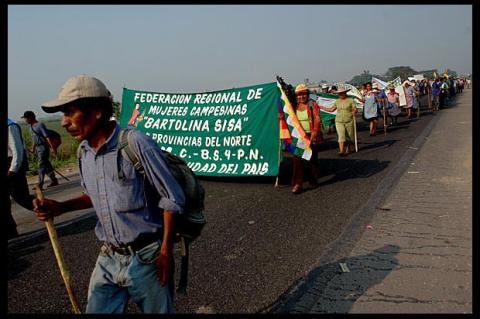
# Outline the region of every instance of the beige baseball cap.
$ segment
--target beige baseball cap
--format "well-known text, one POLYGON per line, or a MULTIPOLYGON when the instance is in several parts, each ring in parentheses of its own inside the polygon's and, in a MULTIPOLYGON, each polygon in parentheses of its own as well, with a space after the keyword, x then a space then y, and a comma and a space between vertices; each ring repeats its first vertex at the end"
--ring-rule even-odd
POLYGON ((75 76, 67 80, 62 87, 56 100, 49 101, 42 104, 42 108, 45 112, 50 113, 61 111, 63 106, 76 100, 81 98, 104 97, 111 98, 111 93, 99 79, 85 75, 78 75, 80 76, 75 76))

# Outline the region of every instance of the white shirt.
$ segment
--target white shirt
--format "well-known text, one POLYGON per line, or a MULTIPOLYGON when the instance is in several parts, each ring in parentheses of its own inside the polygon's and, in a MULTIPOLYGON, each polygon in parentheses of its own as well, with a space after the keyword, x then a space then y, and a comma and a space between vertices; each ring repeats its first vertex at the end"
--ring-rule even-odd
POLYGON ((12 157, 11 164, 9 170, 16 173, 20 169, 24 155, 25 150, 25 146, 22 142, 23 140, 21 135, 21 131, 17 125, 13 124, 8 126, 8 157, 12 157))

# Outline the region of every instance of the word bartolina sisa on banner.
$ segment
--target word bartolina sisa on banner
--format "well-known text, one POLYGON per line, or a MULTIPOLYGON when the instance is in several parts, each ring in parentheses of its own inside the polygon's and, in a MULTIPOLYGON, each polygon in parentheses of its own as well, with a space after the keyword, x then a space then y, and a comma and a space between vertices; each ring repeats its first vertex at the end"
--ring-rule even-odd
POLYGON ((279 159, 279 129, 277 105, 280 94, 275 82, 253 86, 213 92, 181 94, 173 93, 148 92, 124 88, 122 99, 122 110, 119 123, 123 127, 133 127, 147 134, 162 147, 183 159, 197 175, 212 176, 246 176, 253 175, 274 176, 278 175, 279 159))

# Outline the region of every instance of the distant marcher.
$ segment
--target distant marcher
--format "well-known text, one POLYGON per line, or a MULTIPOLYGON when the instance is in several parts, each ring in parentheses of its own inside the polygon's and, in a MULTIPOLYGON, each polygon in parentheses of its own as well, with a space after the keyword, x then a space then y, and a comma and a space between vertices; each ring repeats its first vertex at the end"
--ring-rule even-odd
POLYGON ((324 93, 328 93, 328 85, 326 84, 322 84, 321 89, 323 94, 324 93))
POLYGON ((415 99, 415 91, 413 87, 409 81, 408 80, 403 83, 403 87, 405 92, 406 104, 405 108, 407 113, 407 117, 405 118, 410 119, 412 116, 412 108, 414 107, 415 99))
MULTIPOLYGON (((28 163, 27 154, 20 126, 8 117, 7 121, 8 129, 8 155, 7 160, 8 172, 7 176, 8 182, 8 190, 9 194, 18 204, 27 209, 33 210, 32 202, 33 198, 29 193, 26 175, 27 170, 28 172, 28 163)), ((10 199, 8 199, 6 216, 7 233, 8 239, 18 236, 18 234, 15 221, 12 216, 10 199)))
POLYGON ((459 89, 459 93, 463 93, 464 86, 465 82, 463 78, 460 78, 459 81, 458 85, 459 89))
POLYGON ((449 86, 446 78, 444 78, 441 83, 440 87, 439 102, 439 107, 440 109, 445 107, 446 105, 447 107, 447 102, 449 91, 449 86))
POLYGON ((332 85, 329 91, 329 93, 336 94, 337 92, 337 86, 333 85, 332 85))
POLYGON ((362 84, 359 90, 362 95, 365 93, 366 89, 366 84, 362 84))
POLYGON ((387 99, 387 103, 388 115, 392 121, 388 124, 392 125, 396 125, 397 123, 398 116, 399 116, 401 112, 400 105, 399 95, 395 90, 394 84, 390 84, 386 87, 388 88, 388 92, 386 93, 387 99))
MULTIPOLYGON (((335 121, 336 120, 333 119, 329 120, 327 126, 328 124, 327 134, 329 135, 334 133, 335 131, 335 121)), ((329 92, 329 88, 327 84, 323 84, 321 88, 322 89, 322 93, 335 93, 333 92, 329 92)), ((336 86, 334 90, 336 91, 336 86)))
MULTIPOLYGON (((376 97, 378 110, 378 116, 380 117, 384 117, 383 113, 388 111, 387 110, 387 100, 386 95, 384 90, 379 89, 378 84, 379 83, 373 83, 372 86, 372 90, 374 93, 376 97)), ((384 125, 388 126, 385 122, 384 125)), ((386 116, 388 114, 385 114, 385 118, 386 116)))
POLYGON ((369 122, 370 136, 375 136, 376 132, 378 116, 378 103, 376 94, 372 91, 372 83, 368 81, 365 85, 365 90, 363 94, 363 98, 360 102, 364 103, 363 111, 362 115, 363 119, 369 122))
POLYGON ((124 313, 131 297, 143 313, 174 313, 174 284, 173 280, 174 268, 173 249, 175 214, 184 214, 185 202, 185 195, 181 187, 173 176, 158 144, 151 138, 139 131, 133 130, 126 137, 129 142, 130 151, 135 152, 145 174, 140 174, 130 161, 120 156, 119 145, 123 145, 125 135, 118 123, 109 120, 113 111, 112 98, 110 92, 99 79, 82 75, 71 78, 63 85, 57 100, 46 102, 41 106, 46 113, 63 112, 61 124, 80 144, 78 150, 80 179, 84 192, 81 196, 61 202, 49 199, 33 201, 34 209, 39 220, 43 221, 68 212, 93 207, 98 217, 95 234, 103 243, 89 282, 86 313, 124 313))
POLYGON ((441 81, 437 78, 435 78, 435 79, 431 86, 432 96, 432 103, 433 111, 439 111, 440 101, 441 81))
POLYGON ((58 181, 55 175, 54 169, 50 161, 50 148, 56 156, 56 151, 49 136, 48 135, 47 128, 44 123, 38 121, 33 111, 26 111, 22 117, 30 125, 29 129, 32 139, 32 153, 37 155, 38 165, 38 183, 40 188, 43 189, 45 174, 50 178, 51 182, 47 187, 52 187, 58 185, 58 181))
POLYGON ((335 119, 336 129, 338 135, 339 151, 339 156, 345 156, 354 150, 354 117, 357 111, 354 100, 346 95, 349 90, 344 87, 340 86, 337 91, 339 98, 335 102, 333 106, 329 108, 321 106, 321 108, 329 112, 333 112, 337 109, 337 114, 335 119))
POLYGON ((298 194, 303 191, 304 173, 304 165, 308 171, 307 179, 311 188, 317 187, 318 179, 318 153, 319 145, 323 139, 321 129, 321 118, 319 105, 314 101, 309 99, 309 90, 304 84, 300 84, 296 87, 295 91, 297 103, 294 107, 297 117, 301 125, 311 142, 312 155, 309 161, 305 160, 298 156, 293 155, 293 162, 292 191, 294 194, 298 194))
POLYGON ((450 97, 454 97, 456 94, 456 81, 452 76, 448 81, 447 83, 449 84, 449 93, 450 97))
POLYGON ((469 78, 467 79, 466 80, 466 84, 468 89, 472 88, 471 87, 471 79, 469 78))

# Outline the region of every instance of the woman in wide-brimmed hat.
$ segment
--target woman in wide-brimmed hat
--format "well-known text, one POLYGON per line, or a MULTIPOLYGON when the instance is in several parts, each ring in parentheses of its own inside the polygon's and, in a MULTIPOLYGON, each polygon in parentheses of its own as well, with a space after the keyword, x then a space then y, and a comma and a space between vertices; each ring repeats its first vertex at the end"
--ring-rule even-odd
POLYGON ((347 97, 346 93, 350 90, 343 86, 339 86, 336 92, 339 96, 339 97, 335 102, 333 106, 329 108, 325 107, 320 107, 329 112, 333 112, 337 109, 337 113, 335 119, 335 125, 338 136, 339 150, 339 155, 344 156, 348 154, 352 151, 354 136, 354 117, 356 113, 356 109, 354 101, 352 98, 347 97))
POLYGON ((298 119, 304 131, 310 139, 311 143, 312 155, 309 161, 305 160, 298 156, 293 155, 293 161, 292 192, 295 194, 302 192, 304 179, 304 166, 306 166, 309 175, 307 177, 310 187, 313 188, 317 187, 318 179, 318 154, 319 144, 323 141, 323 137, 321 127, 320 106, 314 101, 309 99, 309 90, 304 84, 300 84, 296 87, 295 91, 297 103, 292 105, 295 111, 298 119))

